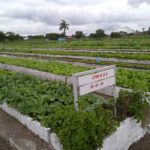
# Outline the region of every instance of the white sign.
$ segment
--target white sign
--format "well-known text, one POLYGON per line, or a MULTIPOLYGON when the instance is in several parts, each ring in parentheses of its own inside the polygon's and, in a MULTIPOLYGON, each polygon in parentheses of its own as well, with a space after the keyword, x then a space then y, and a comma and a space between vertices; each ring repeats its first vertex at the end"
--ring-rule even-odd
POLYGON ((74 74, 73 77, 73 81, 74 99, 76 112, 78 109, 78 98, 79 94, 81 96, 86 94, 89 93, 96 91, 109 86, 114 86, 115 88, 115 74, 116 66, 112 65, 114 66, 109 66, 96 69, 83 72, 74 74))
POLYGON ((80 87, 79 88, 79 92, 80 96, 93 92, 106 87, 111 86, 114 84, 115 84, 115 78, 113 77, 112 77, 102 80, 92 83, 88 84, 89 85, 84 85, 80 87))
POLYGON ((115 72, 114 69, 109 69, 111 70, 107 70, 103 71, 93 74, 82 76, 78 78, 79 84, 78 82, 79 86, 87 84, 101 80, 115 76, 115 72))

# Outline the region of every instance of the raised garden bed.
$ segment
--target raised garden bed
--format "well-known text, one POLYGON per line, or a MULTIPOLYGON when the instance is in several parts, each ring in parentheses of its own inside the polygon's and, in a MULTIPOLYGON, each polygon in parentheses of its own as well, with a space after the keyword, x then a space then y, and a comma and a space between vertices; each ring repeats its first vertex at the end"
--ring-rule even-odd
MULTIPOLYGON (((48 72, 52 74, 59 75, 66 75, 61 78, 65 78, 65 76, 70 76, 74 73, 79 72, 85 71, 92 68, 86 67, 81 67, 70 64, 63 63, 57 62, 50 62, 34 60, 23 59, 15 58, 4 57, 0 57, 0 63, 4 64, 13 65, 24 67, 36 70, 45 71, 43 72, 48 72)), ((139 73, 139 70, 120 69, 118 69, 117 72, 117 86, 120 86, 126 88, 140 89, 149 92, 150 90, 150 79, 150 71, 146 70, 141 70, 139 73)), ((67 80, 65 79, 64 79, 65 81, 67 80)), ((1 65, 4 66, 6 65, 1 65)), ((38 71, 34 71, 36 72, 38 71)))
MULTIPOLYGON (((7 71, 0 70, 0 83, 1 81, 0 90, 0 100, 2 103, 5 102, 11 107, 23 114, 31 117, 32 118, 26 117, 26 125, 29 124, 32 119, 40 122, 44 126, 51 129, 42 129, 39 123, 32 121, 36 124, 30 126, 31 129, 34 129, 34 125, 39 125, 38 129, 40 129, 38 133, 42 130, 43 137, 47 137, 49 142, 50 137, 46 132, 56 133, 62 143, 65 150, 79 150, 83 149, 92 150, 102 146, 104 150, 106 142, 106 149, 109 143, 114 143, 114 138, 120 139, 124 140, 123 145, 130 146, 131 141, 136 141, 141 138, 145 134, 145 130, 141 129, 141 124, 132 119, 128 119, 124 122, 121 125, 118 129, 119 123, 118 119, 114 117, 110 106, 109 110, 105 105, 106 101, 92 94, 80 97, 79 101, 80 105, 80 109, 78 113, 74 111, 73 102, 73 96, 71 87, 64 84, 64 83, 52 81, 43 81, 30 76, 25 75, 7 71), (128 132, 129 130, 129 135, 125 134, 126 139, 129 139, 129 141, 124 139, 124 136, 120 137, 121 133, 123 135, 126 128, 128 132), (111 140, 107 140, 107 136, 111 135, 117 128, 117 133, 111 136, 111 140), (138 130, 135 135, 131 136, 130 133, 135 132, 134 129, 138 130)), ((140 119, 142 114, 143 110, 147 104, 140 101, 141 97, 138 93, 138 96, 134 95, 132 96, 136 96, 137 102, 131 100, 134 98, 130 96, 130 101, 128 101, 130 105, 126 105, 126 109, 123 113, 123 118, 125 113, 140 119), (134 107, 139 109, 135 111, 134 107)), ((125 106, 124 101, 118 101, 119 106, 125 106)), ((0 106, 5 109, 9 109, 6 104, 0 106)), ((119 146, 120 140, 115 144, 119 146)), ((47 138, 42 138, 45 140, 47 138)))

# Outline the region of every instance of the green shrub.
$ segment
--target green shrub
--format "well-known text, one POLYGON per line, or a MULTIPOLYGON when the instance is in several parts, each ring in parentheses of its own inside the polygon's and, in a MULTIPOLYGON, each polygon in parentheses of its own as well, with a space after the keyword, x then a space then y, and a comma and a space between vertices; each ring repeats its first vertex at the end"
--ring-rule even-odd
POLYGON ((145 120, 144 113, 144 112, 146 108, 150 108, 150 106, 148 102, 149 101, 150 103, 150 96, 143 92, 139 91, 131 91, 133 92, 125 91, 120 91, 119 96, 117 100, 117 109, 118 115, 121 120, 125 119, 127 117, 133 117, 137 119, 139 121, 143 121, 145 120))
POLYGON ((13 73, 8 71, 4 71, 0 70, 0 102, 7 102, 10 106, 14 108, 23 114, 30 116, 34 119, 39 121, 43 125, 51 128, 53 132, 57 133, 60 140, 64 147, 64 150, 92 150, 102 146, 104 137, 105 137, 111 133, 117 128, 118 122, 114 117, 112 111, 104 109, 101 105, 103 103, 103 99, 93 94, 86 95, 79 98, 80 107, 79 112, 75 112, 73 102, 73 95, 72 88, 61 82, 51 81, 43 81, 34 77, 17 73, 13 73))

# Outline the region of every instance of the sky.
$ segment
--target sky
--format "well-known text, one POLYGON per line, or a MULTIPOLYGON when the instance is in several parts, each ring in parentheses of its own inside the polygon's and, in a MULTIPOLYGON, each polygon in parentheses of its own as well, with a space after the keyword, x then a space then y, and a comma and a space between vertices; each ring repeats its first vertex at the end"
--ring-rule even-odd
POLYGON ((72 35, 76 31, 83 31, 85 34, 94 33, 96 29, 104 29, 108 33, 117 31, 121 30, 131 32, 134 30, 142 30, 142 28, 147 29, 150 25, 150 0, 0 0, 0 31, 6 32, 10 31, 24 35, 28 35, 52 33, 61 33, 58 26, 62 19, 63 19, 70 24, 69 29, 67 32, 68 35, 72 35))

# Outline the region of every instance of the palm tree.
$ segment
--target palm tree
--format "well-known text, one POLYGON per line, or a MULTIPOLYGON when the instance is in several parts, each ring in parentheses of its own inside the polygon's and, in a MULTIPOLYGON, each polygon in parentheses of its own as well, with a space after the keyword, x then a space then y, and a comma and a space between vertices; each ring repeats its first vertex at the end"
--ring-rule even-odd
POLYGON ((66 30, 70 29, 69 28, 69 24, 66 23, 66 21, 62 20, 60 24, 59 25, 59 30, 63 30, 63 32, 64 38, 66 35, 66 30))

